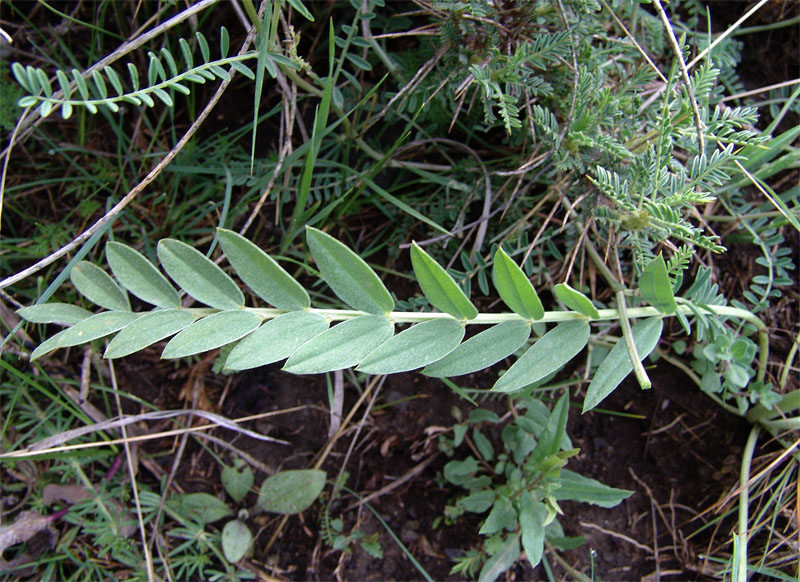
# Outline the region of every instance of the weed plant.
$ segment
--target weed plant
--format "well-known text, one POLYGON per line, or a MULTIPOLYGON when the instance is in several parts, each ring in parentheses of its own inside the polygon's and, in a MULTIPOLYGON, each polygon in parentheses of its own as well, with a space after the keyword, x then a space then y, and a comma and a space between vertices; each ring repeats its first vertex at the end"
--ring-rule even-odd
MULTIPOLYGON (((421 369, 477 406, 439 445, 450 458, 440 480, 462 490, 443 511, 443 521, 456 521, 466 512, 485 513, 478 544, 457 558, 452 572, 494 581, 521 559, 550 573, 554 561, 579 578, 560 555, 581 542, 564 534, 559 500, 571 499, 612 507, 631 494, 565 469, 574 450, 565 427, 570 400, 591 411, 632 372, 643 389, 653 388, 645 366, 660 357, 684 371, 710 399, 753 424, 741 464, 736 524, 710 561, 713 575, 744 582, 751 571, 777 577, 797 576, 786 493, 796 475, 798 329, 785 329, 791 348, 775 357, 775 333, 764 321, 796 281, 794 242, 800 234, 797 127, 776 131, 784 119, 797 113, 800 90, 795 80, 768 94, 746 92, 737 71, 743 45, 735 36, 749 15, 723 33, 710 34, 708 8, 698 1, 554 0, 525 2, 453 1, 312 3, 246 0, 233 4, 198 3, 179 12, 167 5, 102 2, 67 14, 43 1, 30 15, 7 3, 14 41, 0 79, 5 140, 0 195, 3 345, 2 497, 17 500, 4 519, 2 564, 6 577, 248 579, 257 575, 286 518, 267 541, 253 539, 254 515, 301 513, 322 495, 320 537, 334 549, 380 555, 381 545, 331 511, 345 488, 346 460, 335 479, 320 468, 343 431, 340 395, 330 389, 332 439, 312 468, 275 474, 254 490, 255 459, 220 437, 192 435, 220 465, 221 483, 234 505, 206 492, 182 492, 177 474, 193 417, 267 441, 195 399, 186 410, 168 412, 119 389, 114 362, 121 357, 155 359, 152 346, 172 337, 160 353, 178 369, 229 373, 282 361, 288 373, 329 375, 331 386, 342 386, 344 368, 361 395, 354 411, 377 393, 382 375, 421 369), (136 420, 170 421, 182 436, 170 472, 136 457, 136 420), (492 368, 494 386, 487 394, 508 394, 508 413, 501 417, 478 406, 467 390, 448 379, 492 368), (718 265, 732 243, 755 253, 753 274, 731 293, 718 265), (753 454, 764 431, 783 447, 773 463, 753 471, 753 454), (52 483, 72 488, 59 498, 43 495, 52 483), (149 482, 137 472, 139 463, 157 477, 149 482), (43 25, 47 13, 63 30, 43 25)), ((431 577, 386 525, 423 577, 431 577)))

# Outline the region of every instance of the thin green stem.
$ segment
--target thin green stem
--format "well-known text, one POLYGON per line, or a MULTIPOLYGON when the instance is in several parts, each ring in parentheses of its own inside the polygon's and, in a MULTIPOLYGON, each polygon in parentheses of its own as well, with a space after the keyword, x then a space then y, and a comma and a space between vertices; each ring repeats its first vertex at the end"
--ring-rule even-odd
MULTIPOLYGON (((542 318, 535 321, 537 323, 555 323, 578 320, 599 321, 611 321, 620 319, 620 312, 616 309, 598 309, 599 317, 591 318, 574 311, 547 311, 542 318)), ((418 323, 438 319, 458 319, 446 313, 434 312, 415 312, 394 311, 384 314, 395 323, 418 323)), ((513 313, 481 313, 471 320, 462 320, 465 325, 491 325, 508 321, 529 321, 529 319, 513 313)), ((321 315, 331 321, 343 321, 370 314, 364 311, 340 309, 310 308, 305 311, 321 315)), ((709 313, 719 316, 732 317, 758 322, 759 328, 765 328, 764 324, 755 316, 746 310, 728 306, 706 306, 709 313)), ((635 307, 626 309, 626 317, 635 319, 665 315, 653 307, 635 307)), ((273 308, 254 308, 243 308, 258 315, 265 320, 273 319, 288 312, 273 308)), ((185 310, 201 317, 219 312, 214 308, 190 308, 185 310)), ((694 315, 692 309, 687 305, 679 305, 679 311, 685 315, 694 315)))
POLYGON ((760 428, 756 423, 751 430, 742 457, 740 473, 740 486, 738 520, 738 544, 735 544, 736 550, 734 554, 734 577, 735 582, 747 582, 748 521, 749 505, 749 479, 752 460, 760 428))
POLYGON ((652 384, 643 366, 636 347, 628 317, 624 291, 621 290, 616 292, 617 305, 619 310, 619 319, 627 349, 633 365, 633 370, 639 384, 642 389, 650 389, 652 384))

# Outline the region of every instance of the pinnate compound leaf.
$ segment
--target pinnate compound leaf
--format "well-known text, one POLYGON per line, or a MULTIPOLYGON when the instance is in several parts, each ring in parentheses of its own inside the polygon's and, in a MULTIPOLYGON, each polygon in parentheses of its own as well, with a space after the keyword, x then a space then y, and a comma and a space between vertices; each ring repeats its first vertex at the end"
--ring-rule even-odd
POLYGON ((555 294, 568 308, 584 315, 595 319, 599 318, 599 312, 586 295, 574 289, 566 283, 560 283, 555 286, 555 294))
POLYGON ((529 324, 524 320, 502 322, 474 336, 459 346, 443 358, 427 366, 421 373, 434 377, 449 377, 463 375, 482 370, 511 355, 524 344, 530 335, 531 329, 529 324))
POLYGON ((90 301, 108 310, 129 311, 130 305, 127 295, 105 271, 92 263, 85 261, 81 261, 74 265, 70 273, 70 278, 73 284, 80 293, 90 301))
POLYGON ((223 529, 221 537, 221 544, 224 555, 227 561, 233 564, 245 557, 249 550, 253 539, 252 533, 246 524, 238 519, 227 522, 223 529))
POLYGON ((363 315, 343 322, 329 329, 300 346, 287 361, 283 369, 291 373, 300 374, 316 374, 355 366, 363 360, 365 356, 393 335, 393 323, 386 317, 375 315, 363 315))
POLYGON ((160 271, 147 259, 136 250, 121 243, 111 241, 106 244, 106 257, 113 273, 123 286, 134 295, 146 302, 158 307, 169 308, 179 308, 181 304, 178 293, 160 271))
POLYGON ((436 319, 417 324, 389 339, 367 355, 357 368, 358 371, 370 374, 389 374, 403 372, 422 367, 445 356, 458 346, 463 338, 465 331, 464 327, 457 319, 436 319))
MULTIPOLYGON (((633 370, 633 365, 624 339, 619 339, 598 368, 587 390, 583 406, 583 412, 590 410, 596 406, 614 390, 633 370)), ((659 317, 652 317, 641 321, 632 327, 632 333, 639 357, 643 359, 649 355, 656 346, 661 335, 663 327, 663 320, 659 317)))
POLYGON ((293 514, 302 512, 310 506, 321 493, 326 481, 326 471, 315 469, 281 471, 271 476, 264 481, 259 492, 257 506, 268 512, 284 514, 293 514))
POLYGON ((179 332, 194 322, 196 318, 190 312, 179 309, 167 309, 154 311, 146 313, 126 327, 112 339, 105 350, 104 357, 110 359, 123 357, 141 350, 153 344, 179 332))
POLYGON ((304 288, 271 257, 257 246, 242 236, 230 230, 218 228, 217 231, 221 247, 237 274, 247 286, 266 302, 281 310, 290 311, 306 309, 310 306, 310 299, 304 288))
POLYGON ((492 275, 493 282, 500 296, 509 308, 519 315, 527 319, 541 319, 544 315, 544 308, 533 286, 521 268, 504 252, 502 248, 498 248, 495 254, 492 275))
POLYGON ((588 341, 590 333, 589 324, 585 321, 572 321, 559 324, 543 336, 524 353, 493 386, 492 391, 507 392, 516 391, 536 382, 555 372, 567 363, 583 349, 588 341))
POLYGON ((511 533, 502 548, 488 559, 484 565, 478 577, 478 582, 494 582, 500 575, 511 567, 516 561, 520 554, 519 536, 511 533))
POLYGON ((411 251, 412 266, 423 293, 433 306, 441 311, 449 314, 458 319, 474 319, 478 313, 477 309, 452 278, 434 259, 414 242, 411 251))
POLYGON ((319 268, 322 277, 340 299, 353 308, 364 312, 380 315, 391 311, 395 304, 390 294, 378 276, 364 260, 342 243, 324 232, 307 226, 307 239, 311 253, 319 268))
POLYGON ((661 252, 657 257, 650 262, 642 274, 640 281, 639 288, 642 295, 652 306, 661 312, 667 314, 674 313, 677 309, 677 304, 674 297, 672 286, 668 274, 665 262, 661 252))
POLYGON ((92 316, 79 322, 72 327, 60 333, 60 338, 57 347, 68 347, 85 343, 107 336, 122 329, 139 318, 143 314, 126 311, 106 311, 92 316))
POLYGON ((62 303, 45 303, 21 308, 16 311, 19 316, 32 323, 45 324, 51 323, 67 325, 73 325, 93 315, 92 312, 78 306, 62 303))
POLYGON ((567 500, 584 502, 606 508, 612 508, 632 495, 632 491, 610 487, 598 481, 562 468, 559 479, 560 487, 554 490, 554 496, 557 501, 567 500))
POLYGON ((544 523, 547 516, 547 507, 542 503, 535 500, 528 490, 521 493, 519 519, 521 530, 522 547, 530 564, 534 568, 540 563, 543 553, 545 533, 544 523))
POLYGON ((329 323, 324 317, 318 314, 302 311, 294 311, 279 316, 265 323, 251 334, 246 337, 231 350, 226 361, 225 368, 232 370, 245 370, 265 365, 285 359, 292 355, 300 346, 328 329, 329 323))
POLYGON ((189 245, 174 239, 164 239, 158 242, 157 254, 164 268, 173 280, 190 295, 202 303, 221 310, 227 310, 238 309, 244 305, 244 296, 234 281, 219 267, 204 255, 189 245))
POLYGON ((258 328, 261 323, 261 318, 252 312, 236 310, 238 311, 223 311, 206 317, 190 325, 177 334, 165 347, 161 357, 167 359, 184 357, 214 349, 241 339, 258 328))

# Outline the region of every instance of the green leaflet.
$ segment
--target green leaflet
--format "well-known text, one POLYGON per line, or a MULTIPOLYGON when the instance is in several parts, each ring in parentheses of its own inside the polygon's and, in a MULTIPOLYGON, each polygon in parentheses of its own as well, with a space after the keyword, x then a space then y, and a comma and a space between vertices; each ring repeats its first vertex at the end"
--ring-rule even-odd
POLYGON ((59 334, 60 338, 57 347, 66 347, 83 344, 106 336, 122 329, 140 317, 141 313, 133 313, 129 311, 106 311, 92 316, 79 322, 72 327, 59 334))
POLYGON ((566 392, 557 402, 549 416, 544 429, 539 436, 537 445, 530 457, 529 462, 533 465, 546 458, 559 452, 561 448, 562 443, 567 435, 566 431, 569 409, 569 396, 566 392))
POLYGON ((423 293, 434 307, 459 319, 474 319, 478 313, 477 309, 445 270, 417 244, 413 243, 411 251, 412 266, 423 293))
POLYGON ((255 330, 261 324, 261 318, 252 312, 238 311, 224 311, 205 317, 179 332, 165 347, 161 357, 166 359, 183 357, 211 350, 233 342, 240 339, 255 330))
POLYGON ((229 261, 242 281, 262 299, 269 304, 281 310, 292 311, 305 309, 310 306, 310 300, 306 290, 274 260, 257 246, 240 235, 230 230, 218 228, 217 232, 220 244, 229 261))
POLYGON ((494 582, 500 575, 511 567, 516 561, 520 554, 519 535, 515 534, 509 534, 507 539, 503 546, 493 555, 486 561, 478 577, 478 582, 494 582))
POLYGON ((130 305, 127 295, 105 271, 92 263, 85 261, 81 261, 74 265, 70 273, 70 278, 73 284, 80 293, 90 301, 106 309, 114 311, 130 311, 130 305))
POLYGON ((501 494, 494 502, 492 509, 479 530, 479 535, 489 535, 505 529, 511 531, 516 528, 517 522, 517 514, 510 500, 501 494))
POLYGON ((220 478, 225 490, 236 503, 240 503, 245 497, 252 487, 254 480, 253 471, 247 466, 241 466, 236 462, 240 459, 234 459, 235 466, 224 466, 221 472, 220 478))
POLYGON ((542 379, 552 373, 557 371, 581 351, 588 341, 590 333, 589 324, 585 321, 573 321, 559 324, 543 336, 521 356, 495 384, 491 390, 502 392, 510 392, 521 389, 542 379))
POLYGON ((179 309, 169 309, 167 310, 158 310, 146 313, 125 328, 112 339, 105 350, 104 357, 110 359, 122 357, 136 352, 177 333, 195 321, 195 317, 189 312, 179 309))
MULTIPOLYGON (((583 406, 583 412, 590 410, 596 406, 618 386, 633 369, 633 365, 624 339, 620 338, 599 366, 587 390, 583 406)), ((659 317, 653 317, 642 320, 631 328, 632 333, 638 354, 643 359, 650 354, 657 344, 663 328, 663 320, 659 317)))
POLYGON ((547 516, 547 507, 542 503, 535 500, 528 490, 523 490, 520 497, 520 508, 519 521, 521 529, 522 546, 530 564, 534 568, 540 563, 543 553, 545 533, 544 523, 547 516))
POLYGON ((674 296, 672 287, 662 253, 659 253, 657 257, 650 262, 645 270, 642 274, 639 285, 640 291, 645 300, 662 313, 668 314, 673 313, 677 310, 677 306, 674 296))
POLYGON ((178 293, 153 264, 137 251, 126 245, 111 241, 106 244, 106 257, 113 273, 123 286, 134 295, 146 302, 158 307, 169 308, 179 308, 181 304, 178 293))
POLYGON ((587 296, 571 287, 565 283, 561 283, 556 285, 554 289, 557 297, 569 308, 590 318, 599 319, 599 313, 587 296))
POLYGON ((378 276, 364 260, 343 244, 329 235, 311 227, 306 227, 308 243, 312 254, 318 266, 322 277, 340 299, 353 308, 365 312, 380 315, 390 312, 394 306, 394 302, 390 294, 378 276))
POLYGON ((202 303, 221 310, 231 310, 241 308, 244 304, 244 296, 234 281, 219 267, 204 255, 192 247, 180 241, 173 239, 162 239, 157 245, 157 254, 164 268, 173 280, 190 295, 202 303))
POLYGON ((355 366, 362 361, 367 354, 391 337, 393 333, 393 324, 388 318, 376 315, 363 315, 343 322, 329 329, 302 345, 287 361, 283 369, 294 374, 316 374, 355 366))
POLYGON ((78 306, 62 303, 45 303, 21 308, 15 312, 28 322, 43 324, 53 323, 67 325, 73 325, 93 315, 92 312, 78 306))
POLYGON ((63 337, 70 329, 65 329, 55 334, 41 343, 31 352, 30 359, 31 362, 59 348, 59 343, 63 337))
POLYGON ((421 373, 434 377, 449 377, 462 375, 482 370, 511 355, 524 344, 530 335, 530 325, 524 321, 507 321, 495 325, 476 335, 460 345, 443 358, 427 366, 421 373))
POLYGON ((327 477, 326 471, 315 469, 281 471, 271 476, 263 482, 259 492, 257 506, 265 511, 284 514, 293 514, 302 512, 314 502, 322 491, 327 477))
POLYGON ((215 496, 208 493, 200 492, 196 493, 180 494, 171 496, 168 502, 172 510, 177 512, 178 514, 203 526, 233 514, 233 510, 223 501, 215 496))
POLYGON ((570 500, 588 503, 606 508, 612 508, 632 495, 632 491, 610 487, 600 482, 562 468, 560 475, 560 487, 553 490, 554 498, 559 501, 570 500))
POLYGON ((387 374, 403 372, 422 367, 445 356, 458 346, 465 333, 464 327, 459 321, 452 319, 436 319, 414 325, 388 340, 369 353, 359 365, 356 370, 370 374, 387 374))
POLYGON ((285 359, 292 355, 300 346, 328 329, 329 325, 328 321, 321 315, 302 311, 294 311, 282 315, 265 323, 254 332, 237 344, 231 351, 225 364, 225 369, 236 370, 241 370, 253 368, 285 359))
POLYGON ((544 315, 544 308, 533 286, 523 271, 500 247, 495 254, 492 275, 494 285, 502 299, 510 309, 519 315, 527 319, 541 319, 544 315))
POLYGON ((223 529, 221 537, 221 546, 226 559, 231 563, 235 563, 242 559, 250 549, 253 539, 251 531, 245 523, 238 519, 234 519, 226 523, 223 529))

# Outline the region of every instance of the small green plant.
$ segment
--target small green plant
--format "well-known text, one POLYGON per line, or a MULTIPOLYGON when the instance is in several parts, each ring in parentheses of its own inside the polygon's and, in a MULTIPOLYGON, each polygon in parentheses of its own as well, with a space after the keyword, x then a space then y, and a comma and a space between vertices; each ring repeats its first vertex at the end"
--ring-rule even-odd
MULTIPOLYGON (((316 469, 280 471, 267 478, 262 484, 259 490, 257 503, 251 511, 241 509, 235 518, 227 522, 223 528, 221 536, 221 545, 225 558, 233 564, 246 556, 252 549, 253 535, 245 521, 253 511, 263 511, 288 515, 302 512, 310 506, 320 494, 325 484, 326 475, 324 471, 316 469)), ((242 501, 252 486, 254 478, 252 471, 239 460, 232 466, 225 466, 221 474, 222 483, 229 496, 238 504, 242 501)))
POLYGON ((447 481, 468 491, 445 509, 445 521, 449 524, 455 523, 465 513, 489 513, 478 530, 485 538, 480 548, 465 552, 452 568, 452 573, 461 573, 469 578, 489 582, 496 579, 516 562, 523 550, 530 565, 535 568, 542 560, 545 544, 556 549, 571 549, 580 545, 583 539, 566 537, 557 518, 562 513, 559 501, 578 501, 611 508, 628 497, 634 492, 610 487, 564 468, 570 458, 578 454, 579 450, 573 448, 566 431, 569 403, 568 394, 564 394, 549 411, 541 400, 528 397, 519 398, 514 406, 519 411, 501 430, 502 450, 497 452, 482 427, 500 426, 500 418, 493 412, 480 408, 471 410, 467 421, 453 426, 454 438, 441 437, 440 447, 450 456, 467 440, 471 439, 473 455, 447 462, 442 475, 447 481))

